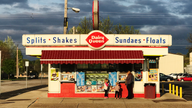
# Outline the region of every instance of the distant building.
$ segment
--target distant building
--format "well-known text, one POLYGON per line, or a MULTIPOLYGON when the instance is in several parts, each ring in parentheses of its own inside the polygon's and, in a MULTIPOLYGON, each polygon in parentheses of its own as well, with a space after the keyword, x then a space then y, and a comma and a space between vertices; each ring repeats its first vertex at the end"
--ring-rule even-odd
POLYGON ((185 72, 190 73, 188 74, 192 74, 192 53, 188 54, 190 55, 189 58, 190 56, 189 61, 189 66, 188 64, 185 68, 185 72))
POLYGON ((185 56, 176 54, 168 53, 170 54, 160 57, 159 64, 159 72, 162 73, 166 74, 167 75, 173 73, 184 73, 184 57, 185 56))

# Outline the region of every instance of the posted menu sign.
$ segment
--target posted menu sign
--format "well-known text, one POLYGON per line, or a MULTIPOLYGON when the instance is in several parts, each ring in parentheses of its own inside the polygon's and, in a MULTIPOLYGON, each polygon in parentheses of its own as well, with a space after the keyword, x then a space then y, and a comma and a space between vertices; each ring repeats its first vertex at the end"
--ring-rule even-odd
POLYGON ((148 81, 153 81, 157 82, 158 80, 158 69, 150 69, 150 71, 148 73, 148 81))
POLYGON ((75 85, 80 86, 84 86, 85 84, 85 73, 83 72, 77 72, 76 76, 77 84, 75 85))
POLYGON ((116 86, 117 78, 117 72, 109 72, 109 79, 111 86, 116 86))

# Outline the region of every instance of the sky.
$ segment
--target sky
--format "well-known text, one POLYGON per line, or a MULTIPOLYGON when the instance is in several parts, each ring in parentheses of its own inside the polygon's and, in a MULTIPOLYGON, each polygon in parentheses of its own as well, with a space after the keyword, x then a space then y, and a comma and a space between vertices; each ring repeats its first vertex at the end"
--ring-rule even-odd
MULTIPOLYGON (((170 53, 175 53, 179 52, 185 54, 189 51, 185 48, 191 45, 187 40, 190 33, 192 33, 192 10, 191 8, 192 4, 192 0, 99 0, 99 14, 100 18, 107 18, 108 15, 115 26, 119 24, 125 25, 134 26, 135 29, 139 29, 141 34, 168 34, 172 35, 172 46, 168 48, 170 53)), ((22 51, 25 59, 35 59, 34 57, 26 56, 25 53, 25 49, 22 45, 22 34, 62 34, 63 32, 64 1, 65 0, 0 0, 0 40, 5 40, 6 36, 11 36, 12 38, 22 51)), ((88 18, 92 16, 92 0, 68 0, 68 7, 73 7, 81 9, 80 13, 76 13, 69 9, 68 12, 68 19, 69 29, 73 26, 77 26, 83 17, 88 18)))

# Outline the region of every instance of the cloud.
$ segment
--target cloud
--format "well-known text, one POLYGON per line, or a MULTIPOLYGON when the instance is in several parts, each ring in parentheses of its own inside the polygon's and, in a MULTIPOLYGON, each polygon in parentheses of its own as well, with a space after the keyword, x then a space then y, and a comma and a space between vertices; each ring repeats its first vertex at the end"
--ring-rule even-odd
POLYGON ((15 3, 25 3, 29 0, 0 0, 0 4, 6 4, 11 5, 15 3))
POLYGON ((14 8, 25 9, 29 10, 33 10, 35 9, 31 7, 26 3, 16 3, 18 4, 13 7, 14 8))
MULTIPOLYGON (((109 16, 114 25, 120 24, 125 25, 133 25, 135 28, 140 30, 141 34, 171 34, 173 38, 173 46, 169 48, 172 52, 181 52, 186 53, 185 46, 174 46, 175 45, 190 45, 186 40, 188 36, 192 29, 192 16, 190 15, 192 2, 191 0, 173 0, 169 1, 163 0, 120 0, 121 1, 113 0, 99 0, 100 12, 100 19, 105 18, 109 16), (171 49, 178 49, 176 50, 172 50, 171 49)), ((59 34, 63 33, 64 2, 60 0, 50 1, 43 0, 40 2, 36 2, 32 0, 0 0, 0 5, 12 5, 12 7, 8 6, 4 7, 4 10, 1 10, 0 23, 0 40, 4 40, 8 34, 17 42, 21 43, 21 38, 22 34, 59 34), (45 1, 47 4, 41 4, 45 1)), ((68 7, 75 7, 81 9, 80 13, 76 13, 69 9, 68 12, 68 19, 69 29, 73 26, 77 26, 83 17, 92 18, 92 0, 68 0, 68 7)))

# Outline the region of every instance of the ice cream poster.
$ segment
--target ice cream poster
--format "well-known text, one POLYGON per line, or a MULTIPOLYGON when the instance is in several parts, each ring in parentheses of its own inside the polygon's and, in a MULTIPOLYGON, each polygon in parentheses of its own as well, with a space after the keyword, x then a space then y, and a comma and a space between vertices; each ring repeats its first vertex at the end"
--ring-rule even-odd
POLYGON ((135 81, 142 81, 142 76, 143 72, 141 71, 136 71, 135 74, 135 81))
POLYGON ((117 78, 117 72, 109 72, 109 81, 111 86, 116 86, 117 78))
POLYGON ((148 73, 148 81, 156 81, 154 82, 158 81, 158 69, 150 69, 150 71, 148 73))
POLYGON ((51 81, 58 81, 59 79, 59 74, 56 70, 55 68, 51 68, 51 81))
POLYGON ((85 73, 83 72, 77 72, 76 76, 77 84, 76 82, 77 86, 84 86, 85 84, 85 73))

